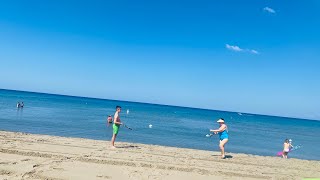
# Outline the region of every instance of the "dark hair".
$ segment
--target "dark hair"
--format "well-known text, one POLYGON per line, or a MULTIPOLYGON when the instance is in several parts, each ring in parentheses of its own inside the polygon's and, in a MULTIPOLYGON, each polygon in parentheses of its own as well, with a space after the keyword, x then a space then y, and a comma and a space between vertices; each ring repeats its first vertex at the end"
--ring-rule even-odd
POLYGON ((111 115, 108 115, 108 117, 111 117, 111 115))
POLYGON ((224 118, 219 118, 224 121, 225 121, 224 118))
POLYGON ((286 141, 284 142, 289 143, 289 140, 287 139, 284 140, 286 141))
POLYGON ((121 110, 121 106, 116 106, 116 109, 120 108, 121 110))

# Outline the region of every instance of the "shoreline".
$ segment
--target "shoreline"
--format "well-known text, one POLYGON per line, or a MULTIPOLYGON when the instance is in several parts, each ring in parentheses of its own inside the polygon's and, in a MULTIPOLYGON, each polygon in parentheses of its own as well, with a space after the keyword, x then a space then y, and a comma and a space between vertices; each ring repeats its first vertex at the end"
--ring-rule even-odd
MULTIPOLYGON (((185 147, 169 146, 156 144, 148 143, 131 142, 123 141, 116 141, 115 144, 116 147, 118 143, 119 144, 131 144, 147 146, 151 146, 169 148, 175 148, 183 150, 184 149, 188 150, 203 151, 209 152, 216 153, 220 154, 220 151, 209 150, 205 149, 197 149, 185 147)), ((46 136, 54 137, 67 138, 81 139, 97 141, 106 142, 108 146, 108 142, 110 145, 111 143, 111 137, 110 135, 110 140, 106 140, 89 138, 82 137, 62 136, 46 134, 39 134, 26 132, 16 131, 9 131, 0 129, 0 134, 1 136, 1 132, 19 133, 27 135, 46 136)), ((228 154, 239 155, 256 156, 263 157, 280 158, 280 157, 275 155, 273 156, 265 155, 253 154, 249 153, 233 152, 232 153, 228 151, 226 151, 226 154, 230 153, 228 154)), ((306 159, 294 158, 289 155, 289 159, 303 160, 310 161, 320 162, 320 160, 312 159, 306 159)), ((109 147, 107 146, 106 146, 107 149, 109 147)), ((218 146, 218 144, 215 145, 218 146)))
MULTIPOLYGON (((119 144, 131 144, 147 146, 151 146, 169 148, 175 148, 183 150, 184 149, 189 150, 202 151, 216 153, 220 154, 220 151, 209 150, 205 149, 196 149, 185 147, 169 146, 156 144, 148 143, 131 142, 123 141, 116 141, 115 144, 116 147, 118 143, 119 144)), ((0 136, 2 132, 19 133, 27 135, 45 136, 56 137, 64 138, 79 139, 83 139, 88 140, 99 141, 111 144, 111 136, 110 136, 109 140, 96 139, 83 137, 63 136, 54 135, 46 134, 39 134, 26 132, 16 131, 12 131, 4 130, 0 129, 0 136)), ((263 157, 278 158, 283 159, 280 157, 275 155, 273 156, 265 155, 253 154, 249 153, 233 152, 226 151, 226 154, 241 155, 254 156, 263 157)), ((312 159, 303 159, 291 157, 289 153, 289 159, 292 159, 310 161, 319 162, 320 164, 320 160, 312 159)), ((218 144, 215 145, 218 146, 218 144)), ((108 148, 108 146, 105 147, 108 148)))
POLYGON ((116 142, 117 149, 110 149, 110 141, 96 140, 81 138, 75 138, 33 134, 18 132, 0 131, 0 139, 1 143, 0 154, 0 178, 5 179, 118 179, 229 179, 291 179, 314 178, 320 178, 320 161, 312 160, 290 159, 286 160, 282 158, 235 153, 227 153, 229 158, 225 159, 220 159, 220 152, 162 146, 123 142, 116 142))

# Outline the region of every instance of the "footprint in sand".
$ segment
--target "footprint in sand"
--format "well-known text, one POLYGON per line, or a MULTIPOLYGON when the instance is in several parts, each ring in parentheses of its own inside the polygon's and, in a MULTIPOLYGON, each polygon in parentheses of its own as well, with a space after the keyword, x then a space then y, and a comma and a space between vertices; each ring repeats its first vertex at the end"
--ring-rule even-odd
POLYGON ((27 177, 33 177, 31 176, 37 172, 34 170, 31 171, 27 172, 22 175, 22 177, 23 179, 27 177))
POLYGON ((98 175, 95 177, 100 178, 107 179, 111 179, 111 177, 109 176, 98 175))
POLYGON ((6 170, 0 170, 0 175, 7 175, 8 176, 14 174, 14 172, 6 170))
POLYGON ((23 162, 30 161, 32 159, 22 159, 24 160, 20 160, 23 162))
POLYGON ((63 159, 59 160, 56 160, 51 163, 57 163, 58 164, 63 162, 63 159))
POLYGON ((15 165, 19 163, 17 162, 0 162, 0 164, 7 165, 15 165))
POLYGON ((65 169, 57 167, 52 167, 52 169, 57 170, 63 171, 65 169))
POLYGON ((34 166, 33 164, 33 168, 39 167, 40 165, 39 164, 35 164, 34 166))

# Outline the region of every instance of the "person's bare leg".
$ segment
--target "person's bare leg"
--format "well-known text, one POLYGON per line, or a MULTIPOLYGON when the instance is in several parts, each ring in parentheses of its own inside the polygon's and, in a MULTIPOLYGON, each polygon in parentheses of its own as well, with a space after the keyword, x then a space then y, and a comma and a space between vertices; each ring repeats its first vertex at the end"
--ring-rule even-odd
POLYGON ((225 145, 228 141, 228 139, 223 139, 225 140, 220 141, 220 145, 219 146, 221 150, 221 158, 225 158, 225 148, 224 147, 225 145))
POLYGON ((112 148, 115 148, 114 144, 116 139, 116 136, 118 135, 114 134, 113 135, 111 141, 112 148))

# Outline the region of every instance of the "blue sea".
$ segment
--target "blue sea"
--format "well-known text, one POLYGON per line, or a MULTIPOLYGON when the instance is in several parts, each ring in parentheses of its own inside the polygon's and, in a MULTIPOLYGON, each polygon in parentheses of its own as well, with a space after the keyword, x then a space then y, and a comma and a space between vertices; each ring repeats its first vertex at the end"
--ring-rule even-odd
POLYGON ((216 121, 220 117, 224 118, 228 126, 230 138, 226 148, 227 152, 252 154, 256 155, 273 156, 278 152, 282 150, 283 142, 286 138, 292 139, 294 145, 303 145, 301 148, 289 154, 290 157, 312 160, 320 160, 320 121, 269 116, 258 115, 243 113, 218 111, 160 105, 90 98, 56 95, 39 93, 5 90, 0 90, 0 130, 25 132, 30 133, 53 135, 69 137, 77 137, 101 140, 110 140, 112 135, 112 126, 107 126, 106 119, 108 115, 113 115, 115 110, 116 104, 122 106, 121 120, 133 129, 132 131, 121 127, 117 140, 120 141, 150 144, 215 151, 219 151, 218 136, 206 137, 210 128, 218 128, 216 121), (24 101, 24 108, 17 109, 16 104, 20 101, 24 101), (151 123, 153 128, 148 128, 151 123))

